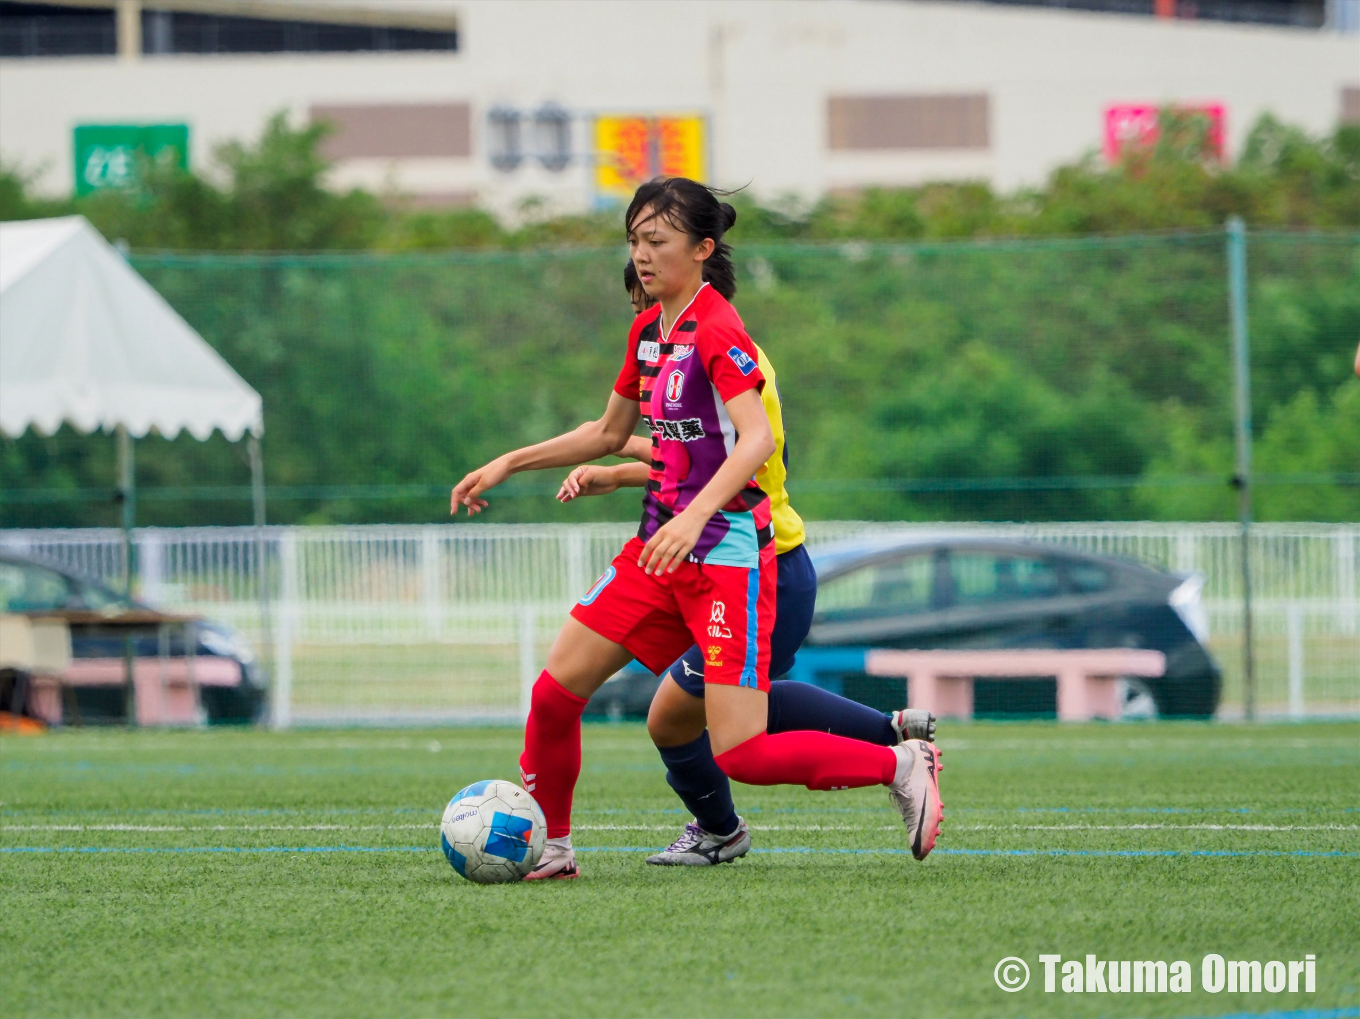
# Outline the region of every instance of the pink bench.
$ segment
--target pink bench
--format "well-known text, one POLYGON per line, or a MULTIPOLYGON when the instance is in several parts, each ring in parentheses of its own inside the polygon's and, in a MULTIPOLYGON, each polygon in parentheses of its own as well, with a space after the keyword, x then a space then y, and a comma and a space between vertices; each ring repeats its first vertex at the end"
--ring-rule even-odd
POLYGON ((867 652, 865 670, 868 675, 908 678, 908 706, 930 709, 938 716, 971 717, 973 713, 973 679, 985 677, 1057 677, 1057 714, 1060 721, 1076 721, 1118 717, 1120 710, 1117 679, 1127 676, 1154 678, 1165 674, 1165 654, 1149 649, 1119 649, 1064 650, 1036 649, 994 650, 872 650, 867 652))
MULTIPOLYGON (((140 725, 197 725, 203 721, 198 688, 204 686, 237 686, 240 682, 240 667, 235 660, 213 656, 135 658, 133 673, 136 721, 140 725)), ((123 687, 126 683, 126 665, 122 658, 75 658, 60 677, 50 676, 34 677, 29 696, 34 713, 50 724, 60 724, 64 718, 62 687, 123 687)))

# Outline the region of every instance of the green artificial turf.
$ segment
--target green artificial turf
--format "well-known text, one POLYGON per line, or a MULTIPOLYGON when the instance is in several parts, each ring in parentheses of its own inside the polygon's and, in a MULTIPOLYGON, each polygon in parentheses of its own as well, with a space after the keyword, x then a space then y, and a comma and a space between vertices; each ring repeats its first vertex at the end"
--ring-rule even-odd
POLYGON ((482 887, 459 880, 437 848, 437 820, 449 795, 473 779, 516 776, 520 733, 506 729, 363 731, 64 732, 0 742, 0 1016, 170 1015, 465 1016, 573 1015, 1203 1016, 1317 1010, 1324 1015, 1360 1015, 1360 725, 942 725, 946 826, 936 853, 922 864, 903 854, 903 830, 882 789, 830 793, 737 787, 738 807, 752 824, 757 851, 731 866, 667 870, 644 865, 644 850, 665 845, 685 820, 640 726, 588 726, 574 832, 584 875, 574 882, 482 887), (1045 994, 1038 955, 1049 951, 1070 958, 1189 960, 1196 990, 1189 994, 1045 994), (1250 960, 1318 958, 1316 994, 1209 994, 1200 989, 1200 959, 1209 952, 1250 960), (996 988, 992 969, 1003 956, 1022 956, 1034 971, 1029 987, 1011 995, 996 988), (19 849, 139 850, 134 852, 26 852, 19 849), (286 852, 185 852, 269 847, 286 852))

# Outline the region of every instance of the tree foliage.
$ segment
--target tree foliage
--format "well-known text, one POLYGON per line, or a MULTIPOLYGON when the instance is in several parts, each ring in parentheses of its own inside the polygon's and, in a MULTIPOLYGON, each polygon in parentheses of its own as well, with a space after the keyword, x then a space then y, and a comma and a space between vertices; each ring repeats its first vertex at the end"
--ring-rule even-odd
MULTIPOLYGON (((1258 228, 1248 249, 1259 514, 1268 518, 1360 519, 1360 488, 1334 479, 1360 470, 1360 386, 1351 373, 1360 313, 1360 130, 1347 127, 1319 140, 1265 117, 1230 168, 1205 159, 1200 124, 1167 120, 1158 145, 1110 169, 1090 159, 1059 169, 1044 188, 1001 195, 976 182, 833 196, 810 208, 737 198, 738 309, 775 362, 786 410, 796 503, 810 516, 980 519, 1229 518, 1234 514, 1227 276, 1221 221, 1236 213, 1258 228), (1271 484, 1272 476, 1313 474, 1311 484, 1271 484), (1122 239, 1075 236, 1145 231, 1122 239)), ((617 212, 503 223, 476 209, 413 212, 360 191, 328 190, 318 128, 295 130, 276 117, 253 146, 224 146, 212 171, 197 176, 149 166, 139 188, 63 203, 39 200, 16 170, 0 174, 0 217, 80 213, 142 252, 132 262, 265 398, 270 486, 429 485, 425 496, 362 499, 333 494, 270 501, 276 521, 441 520, 441 487, 510 445, 535 441, 598 414, 621 356, 628 320, 617 212), (368 254, 256 257, 172 252, 355 251, 368 254)), ((111 441, 63 434, 0 442, 0 484, 6 491, 109 488, 114 480, 111 441)), ((244 484, 242 456, 221 440, 147 440, 137 446, 143 488, 244 484)), ((584 519, 633 515, 636 492, 559 508, 543 493, 497 500, 489 519, 584 519)), ((0 523, 35 525, 113 523, 113 506, 95 502, 3 503, 0 523)), ((143 502, 139 519, 169 524, 246 521, 247 502, 143 502)))

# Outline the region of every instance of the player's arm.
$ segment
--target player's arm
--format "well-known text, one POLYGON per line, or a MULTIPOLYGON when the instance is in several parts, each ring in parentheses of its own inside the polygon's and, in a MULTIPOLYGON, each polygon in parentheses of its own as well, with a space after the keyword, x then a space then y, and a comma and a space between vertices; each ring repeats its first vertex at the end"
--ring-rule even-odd
POLYGON ((695 547, 708 520, 739 493, 775 450, 775 442, 759 392, 753 387, 738 394, 724 404, 738 436, 735 446, 723 464, 688 507, 657 530, 640 554, 639 564, 647 573, 673 572, 695 547))
POLYGON ((456 514, 459 506, 466 506, 469 515, 480 512, 488 503, 481 495, 519 472, 578 464, 622 451, 632 435, 640 416, 638 403, 612 391, 604 414, 597 420, 583 424, 572 431, 537 444, 512 451, 469 473, 454 488, 451 495, 451 513, 456 514))
POLYGON ((559 501, 566 503, 578 497, 608 494, 622 487, 644 487, 650 474, 650 467, 642 462, 616 465, 583 465, 572 471, 563 482, 556 497, 559 501))

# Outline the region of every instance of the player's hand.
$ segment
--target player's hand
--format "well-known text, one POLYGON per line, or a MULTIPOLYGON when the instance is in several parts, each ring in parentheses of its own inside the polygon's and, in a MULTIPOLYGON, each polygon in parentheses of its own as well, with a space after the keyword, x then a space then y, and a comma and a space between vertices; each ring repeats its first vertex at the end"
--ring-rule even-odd
POLYGON ((641 551, 638 564, 648 574, 673 573, 697 544, 707 520, 684 511, 659 528, 641 551))
POLYGON ((578 497, 585 496, 609 494, 617 490, 619 486, 614 472, 609 468, 596 465, 584 465, 573 470, 563 482, 556 497, 561 503, 567 503, 578 497))
POLYGON ((488 505, 487 500, 481 498, 482 493, 505 481, 512 474, 508 467, 500 458, 482 467, 467 474, 453 489, 451 495, 451 514, 456 516, 460 506, 466 506, 469 516, 479 513, 488 505))

